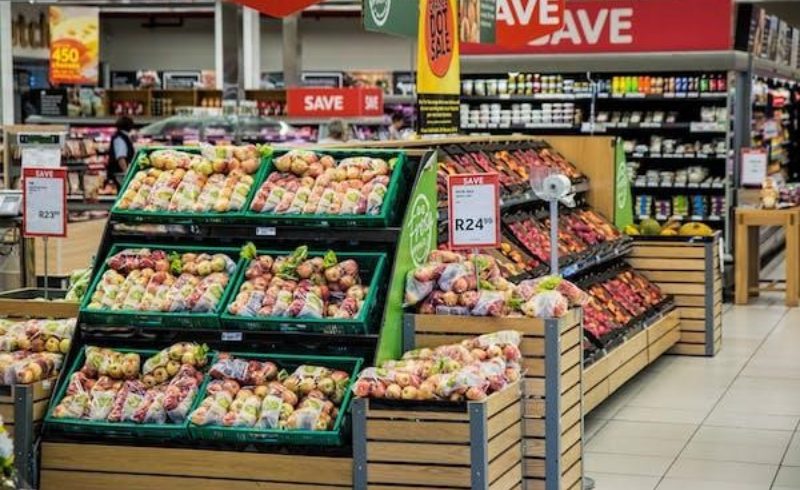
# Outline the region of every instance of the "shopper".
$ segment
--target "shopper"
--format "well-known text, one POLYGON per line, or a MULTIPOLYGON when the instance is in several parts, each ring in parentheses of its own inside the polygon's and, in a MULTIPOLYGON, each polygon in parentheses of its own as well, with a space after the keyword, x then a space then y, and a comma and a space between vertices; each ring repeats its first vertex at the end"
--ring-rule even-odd
POLYGON ((404 115, 400 112, 395 112, 391 118, 391 123, 389 127, 388 134, 388 140, 399 140, 403 139, 403 129, 405 125, 405 119, 404 115))
POLYGON ((348 130, 347 124, 342 119, 332 119, 328 125, 327 130, 327 136, 317 141, 322 144, 327 144, 342 143, 348 140, 347 136, 348 130))
POLYGON ((116 126, 116 131, 111 139, 109 149, 109 157, 107 167, 107 181, 116 185, 120 190, 120 183, 117 175, 125 173, 134 156, 134 148, 130 133, 134 126, 133 120, 127 116, 122 116, 117 119, 116 126))

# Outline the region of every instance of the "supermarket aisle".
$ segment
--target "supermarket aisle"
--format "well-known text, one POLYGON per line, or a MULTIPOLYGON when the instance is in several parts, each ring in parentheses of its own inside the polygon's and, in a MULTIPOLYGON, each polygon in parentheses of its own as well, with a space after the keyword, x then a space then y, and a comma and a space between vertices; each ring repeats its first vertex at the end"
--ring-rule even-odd
POLYGON ((726 305, 722 352, 714 359, 665 356, 636 378, 587 417, 586 474, 595 479, 597 490, 779 490, 800 489, 800 359, 797 353, 800 343, 800 308, 786 309, 781 296, 769 296, 743 307, 726 305))

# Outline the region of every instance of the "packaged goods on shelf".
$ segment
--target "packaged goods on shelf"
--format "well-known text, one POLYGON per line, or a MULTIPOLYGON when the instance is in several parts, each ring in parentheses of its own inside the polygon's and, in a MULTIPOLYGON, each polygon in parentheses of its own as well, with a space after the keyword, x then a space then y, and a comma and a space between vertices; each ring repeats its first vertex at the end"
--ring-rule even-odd
POLYGON ((22 321, 8 320, 0 320, 0 384, 31 383, 46 379, 58 373, 64 356, 69 350, 76 323, 75 318, 70 319, 56 320, 35 319, 22 321))

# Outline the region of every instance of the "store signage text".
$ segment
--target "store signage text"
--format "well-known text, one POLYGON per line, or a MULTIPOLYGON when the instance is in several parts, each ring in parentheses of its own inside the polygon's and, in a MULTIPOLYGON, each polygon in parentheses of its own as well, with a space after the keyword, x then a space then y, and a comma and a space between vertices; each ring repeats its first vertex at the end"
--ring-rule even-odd
POLYGON ((500 247, 499 176, 494 172, 484 174, 465 174, 448 176, 448 198, 449 248, 453 250, 464 249, 496 247, 500 247))
POLYGON ((543 12, 541 0, 497 0, 497 45, 466 44, 461 50, 466 54, 529 53, 571 53, 715 50, 730 49, 732 44, 732 6, 730 0, 609 0, 600 2, 595 0, 567 0, 562 16, 563 24, 556 30, 544 34, 538 30, 543 21, 551 22, 555 12, 543 12))
POLYGON ((368 116, 379 116, 383 114, 383 94, 381 90, 376 88, 291 88, 287 90, 287 109, 290 116, 313 117, 345 117, 368 116))
POLYGON ((66 237, 66 182, 67 172, 65 168, 52 168, 48 169, 36 168, 23 168, 23 236, 28 237, 66 237))

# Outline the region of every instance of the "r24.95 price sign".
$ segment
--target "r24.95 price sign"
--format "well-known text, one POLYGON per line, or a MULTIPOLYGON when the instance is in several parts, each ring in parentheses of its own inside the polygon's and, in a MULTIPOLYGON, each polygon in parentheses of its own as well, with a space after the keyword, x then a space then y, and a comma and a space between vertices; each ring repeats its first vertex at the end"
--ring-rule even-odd
POLYGON ((501 243, 499 197, 499 179, 497 174, 488 173, 486 174, 472 174, 450 175, 448 179, 448 197, 449 245, 452 250, 483 248, 498 248, 501 243))
POLYGON ((27 237, 66 237, 66 169, 60 168, 23 168, 23 235, 27 237))

